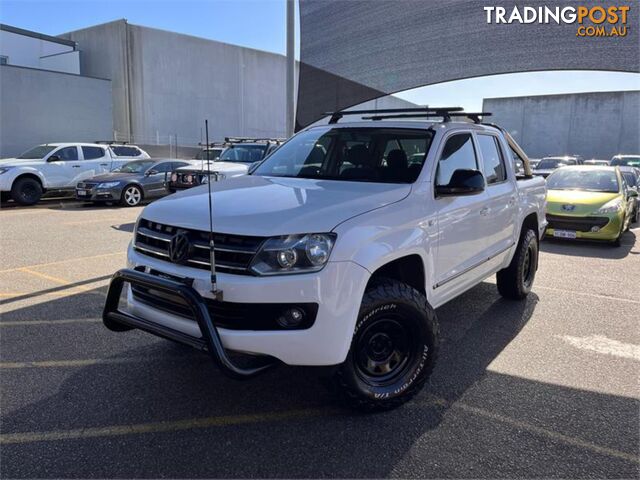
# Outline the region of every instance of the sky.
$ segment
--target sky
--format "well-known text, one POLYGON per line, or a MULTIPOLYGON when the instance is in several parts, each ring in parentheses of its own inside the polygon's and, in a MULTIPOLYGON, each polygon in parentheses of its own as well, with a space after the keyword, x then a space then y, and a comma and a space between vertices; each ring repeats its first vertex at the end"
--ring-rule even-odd
MULTIPOLYGON (((285 0, 74 0, 0 0, 0 22, 17 27, 53 35, 123 18, 134 24, 177 32, 248 47, 284 54, 285 50, 285 0)), ((403 92, 395 95, 418 104, 441 105, 459 105, 468 110, 481 110, 482 98, 601 91, 640 90, 640 74, 603 72, 580 72, 570 71, 511 74, 449 82, 403 92)))

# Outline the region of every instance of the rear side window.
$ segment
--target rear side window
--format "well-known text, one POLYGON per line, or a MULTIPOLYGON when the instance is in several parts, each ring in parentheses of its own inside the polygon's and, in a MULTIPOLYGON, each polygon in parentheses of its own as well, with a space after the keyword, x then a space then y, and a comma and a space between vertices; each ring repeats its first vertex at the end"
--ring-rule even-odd
POLYGON ((437 177, 437 185, 448 185, 455 170, 464 169, 477 170, 478 166, 474 147, 471 134, 470 133, 452 135, 446 142, 438 164, 437 177))
POLYGON ((477 136, 479 146, 482 156, 484 174, 486 179, 487 184, 492 184, 501 182, 506 180, 506 172, 503 157, 496 137, 492 135, 484 135, 480 134, 477 136))
POLYGON ((116 156, 125 156, 136 157, 141 154, 139 148, 128 146, 112 146, 111 148, 113 152, 116 156))
POLYGON ((82 150, 83 154, 85 160, 95 159, 103 157, 105 153, 103 148, 99 147, 87 146, 82 146, 82 150))
POLYGON ((61 148, 52 154, 58 156, 61 160, 66 161, 78 161, 78 153, 77 149, 74 145, 73 147, 69 147, 61 148))

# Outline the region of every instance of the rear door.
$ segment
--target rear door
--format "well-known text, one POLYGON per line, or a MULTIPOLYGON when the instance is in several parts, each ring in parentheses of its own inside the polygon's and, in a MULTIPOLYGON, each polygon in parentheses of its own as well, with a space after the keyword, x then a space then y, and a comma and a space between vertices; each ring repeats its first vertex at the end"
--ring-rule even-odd
POLYGON ((110 159, 107 155, 106 147, 94 146, 81 146, 80 148, 83 159, 83 178, 89 178, 101 174, 106 173, 110 171, 110 159))
MULTIPOLYGON (((472 195, 434 197, 434 201, 437 209, 438 235, 435 263, 435 278, 434 293, 441 300, 445 301, 464 289, 476 279, 474 270, 485 262, 487 257, 484 233, 488 219, 487 194, 484 192, 472 195)), ((437 161, 434 185, 447 185, 456 169, 467 169, 480 170, 478 156, 471 132, 457 131, 445 137, 441 143, 437 157, 437 161)))
POLYGON ((172 162, 168 161, 166 162, 161 162, 154 165, 148 172, 149 174, 142 181, 145 191, 145 196, 159 196, 167 193, 166 184, 175 164, 180 162, 172 162))
POLYGON ((483 225, 483 233, 487 243, 488 256, 492 257, 510 248, 514 244, 516 233, 515 229, 517 214, 517 193, 515 183, 515 179, 509 176, 514 174, 508 170, 506 164, 507 155, 504 143, 497 134, 489 133, 475 133, 478 145, 483 173, 485 177, 487 197, 487 211, 486 221, 483 225))

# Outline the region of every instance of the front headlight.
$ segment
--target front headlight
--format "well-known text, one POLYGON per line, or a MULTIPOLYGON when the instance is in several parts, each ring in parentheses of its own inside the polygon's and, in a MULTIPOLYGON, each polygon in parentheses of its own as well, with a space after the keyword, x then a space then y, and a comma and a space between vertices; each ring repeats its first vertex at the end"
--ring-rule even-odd
POLYGON ((102 189, 112 188, 117 186, 121 184, 120 183, 119 181, 114 181, 116 182, 109 182, 101 183, 97 185, 97 188, 102 189))
POLYGON ((4 174, 5 173, 12 168, 14 167, 9 166, 7 167, 0 167, 0 174, 4 174))
POLYGON ((622 206, 622 197, 618 197, 608 202, 598 209, 595 213, 598 214, 609 214, 616 213, 622 206))
POLYGON ((266 241, 253 260, 251 266, 251 270, 258 275, 271 275, 315 272, 321 270, 327 262, 336 239, 336 234, 330 233, 320 234, 292 235, 271 238, 266 241))

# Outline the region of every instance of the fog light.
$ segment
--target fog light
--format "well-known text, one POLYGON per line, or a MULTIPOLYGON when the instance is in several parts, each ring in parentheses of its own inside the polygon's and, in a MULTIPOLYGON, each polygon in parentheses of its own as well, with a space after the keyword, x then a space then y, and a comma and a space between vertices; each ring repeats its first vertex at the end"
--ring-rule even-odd
POLYGON ((600 229, 601 228, 597 226, 593 226, 591 229, 591 232, 595 233, 599 231, 600 229))
POLYGON ((287 269, 292 268, 295 264, 297 260, 297 255, 296 251, 291 249, 283 250, 277 253, 277 258, 278 262, 281 267, 287 269))
POLYGON ((303 310, 299 308, 290 308, 284 312, 281 316, 277 318, 277 322, 281 327, 286 328, 291 328, 299 326, 303 321, 305 317, 305 314, 303 310))

